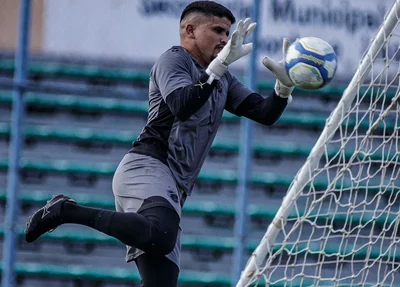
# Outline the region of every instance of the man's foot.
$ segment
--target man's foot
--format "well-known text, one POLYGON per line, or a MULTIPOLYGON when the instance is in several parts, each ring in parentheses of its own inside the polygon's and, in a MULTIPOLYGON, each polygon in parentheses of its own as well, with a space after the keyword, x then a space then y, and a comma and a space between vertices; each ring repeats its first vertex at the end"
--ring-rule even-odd
POLYGON ((53 230, 59 226, 62 222, 61 211, 63 203, 67 201, 71 202, 76 203, 74 200, 67 196, 61 194, 55 195, 52 199, 48 201, 46 205, 34 213, 30 218, 27 224, 25 232, 25 238, 28 243, 34 242, 38 238, 45 233, 53 230))

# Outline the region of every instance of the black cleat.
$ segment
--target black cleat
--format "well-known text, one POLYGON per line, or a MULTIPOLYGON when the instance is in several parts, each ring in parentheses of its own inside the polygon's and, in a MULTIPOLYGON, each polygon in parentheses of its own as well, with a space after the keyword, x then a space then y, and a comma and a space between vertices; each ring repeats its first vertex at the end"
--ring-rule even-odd
POLYGON ((62 224, 61 209, 63 203, 67 201, 71 202, 76 203, 74 200, 67 196, 60 194, 58 195, 54 195, 52 199, 48 201, 46 205, 35 212, 30 218, 27 224, 25 232, 25 240, 29 243, 33 242, 46 232, 51 232, 61 224, 62 224))

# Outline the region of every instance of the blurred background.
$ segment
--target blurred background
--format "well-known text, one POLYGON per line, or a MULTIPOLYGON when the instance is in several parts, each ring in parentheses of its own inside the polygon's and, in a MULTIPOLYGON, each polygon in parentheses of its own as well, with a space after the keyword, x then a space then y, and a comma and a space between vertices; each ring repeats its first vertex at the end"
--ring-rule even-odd
MULTIPOLYGON (((189 0, 20 0, 0 0, 0 239, 3 277, 16 267, 16 286, 139 286, 136 266, 125 263, 125 246, 113 239, 88 229, 70 225, 60 228, 29 245, 23 241, 23 230, 28 217, 54 194, 63 193, 72 197, 82 204, 114 210, 111 186, 112 175, 121 158, 130 148, 146 121, 149 71, 156 58, 171 46, 179 44, 179 16, 189 0), (5 240, 9 223, 16 221, 16 236, 5 240), (6 209, 15 206, 6 223, 6 209), (15 196, 9 196, 7 205, 7 187, 15 196), (11 142, 12 129, 16 135, 11 142)), ((254 36, 255 48, 252 55, 234 64, 231 69, 242 81, 263 95, 269 95, 276 79, 261 65, 262 56, 268 55, 277 60, 281 59, 282 38, 286 37, 293 41, 298 37, 313 36, 322 38, 333 46, 338 56, 338 72, 332 84, 315 92, 295 89, 293 102, 274 126, 264 127, 225 113, 220 128, 193 192, 184 209, 180 286, 230 286, 262 237, 280 205, 283 197, 293 178, 304 162, 325 124, 325 120, 336 105, 357 67, 362 55, 393 2, 389 0, 219 0, 239 19, 251 16, 258 21, 258 28, 254 36), (248 174, 248 185, 244 180, 248 174)))

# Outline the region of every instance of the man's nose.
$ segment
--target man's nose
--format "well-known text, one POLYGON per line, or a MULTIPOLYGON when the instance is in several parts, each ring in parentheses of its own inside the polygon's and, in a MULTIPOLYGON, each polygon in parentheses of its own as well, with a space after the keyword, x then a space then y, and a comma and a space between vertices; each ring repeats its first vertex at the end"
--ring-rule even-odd
POLYGON ((226 36, 224 36, 221 40, 221 44, 226 45, 228 41, 228 37, 226 36))

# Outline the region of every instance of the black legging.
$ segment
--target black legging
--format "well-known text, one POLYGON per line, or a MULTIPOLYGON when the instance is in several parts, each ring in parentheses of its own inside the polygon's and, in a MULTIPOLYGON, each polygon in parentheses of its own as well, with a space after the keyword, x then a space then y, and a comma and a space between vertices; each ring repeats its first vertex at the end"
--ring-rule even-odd
MULTIPOLYGON (((179 267, 165 256, 162 255, 162 251, 168 250, 171 251, 175 245, 179 224, 179 217, 173 209, 161 206, 152 207, 145 209, 150 202, 146 199, 138 213, 151 222, 152 228, 152 240, 143 246, 136 246, 146 252, 137 258, 135 262, 138 268, 141 278, 141 287, 177 287, 177 283, 179 274, 179 267), (171 235, 168 239, 164 237, 166 231, 171 235), (175 240, 171 240, 170 237, 175 238, 175 240), (159 244, 159 248, 155 247, 159 244)), ((163 201, 165 199, 157 199, 163 201)))
POLYGON ((152 255, 148 253, 144 253, 135 260, 137 266, 141 277, 141 287, 177 287, 178 278, 179 274, 179 268, 171 261, 167 257, 163 256, 152 255))
MULTIPOLYGON (((140 214, 152 223, 152 240, 143 246, 136 246, 146 252, 137 258, 136 258, 135 262, 138 268, 141 278, 141 287, 177 287, 177 283, 179 274, 179 267, 165 256, 163 256, 161 250, 157 250, 154 245, 159 245, 163 251, 168 248, 171 252, 175 245, 179 224, 179 217, 175 211, 170 208, 159 206, 143 209, 148 205, 152 204, 146 199, 145 201, 137 213, 140 214), (165 237, 164 231, 168 231, 171 236, 167 239, 165 237), (176 239, 174 240, 168 239, 172 237, 176 239)), ((167 202, 165 199, 160 198, 156 198, 156 200, 167 202)))

